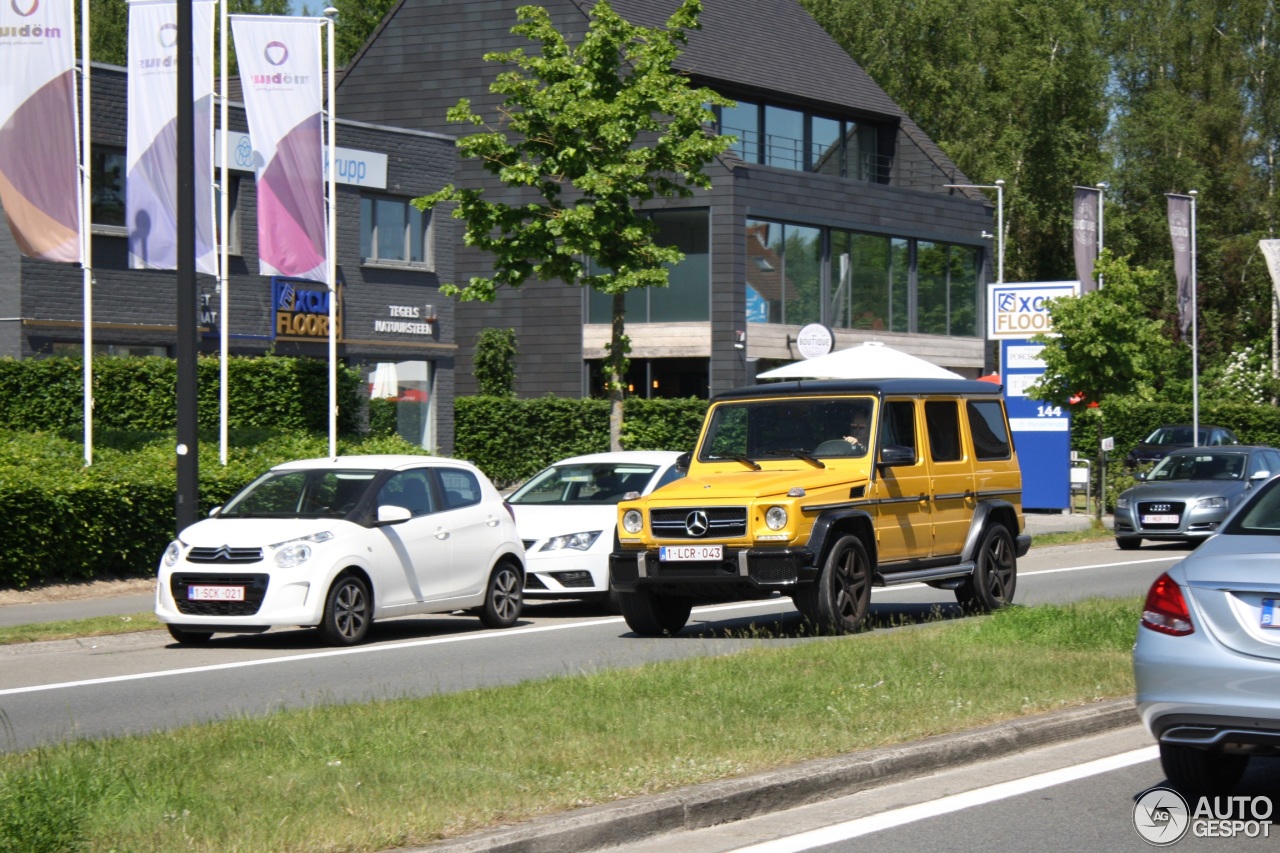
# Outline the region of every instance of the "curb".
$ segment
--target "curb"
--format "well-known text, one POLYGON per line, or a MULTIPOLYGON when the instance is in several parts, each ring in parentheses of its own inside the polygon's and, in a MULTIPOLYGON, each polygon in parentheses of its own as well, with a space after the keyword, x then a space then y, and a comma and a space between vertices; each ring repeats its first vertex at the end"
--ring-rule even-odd
POLYGON ((588 850, 636 841, 656 835, 703 828, 835 798, 953 766, 977 761, 1140 723, 1132 696, 1004 722, 958 733, 931 737, 899 746, 879 748, 804 763, 751 776, 710 782, 682 789, 580 809, 406 851, 400 853, 561 853, 566 850, 588 850))

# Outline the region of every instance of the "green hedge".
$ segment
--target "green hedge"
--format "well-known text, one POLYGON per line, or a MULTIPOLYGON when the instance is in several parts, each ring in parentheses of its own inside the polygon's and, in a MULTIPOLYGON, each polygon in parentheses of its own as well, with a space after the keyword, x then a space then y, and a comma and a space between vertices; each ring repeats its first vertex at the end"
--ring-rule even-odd
MULTIPOLYGON (((0 517, 5 518, 5 547, 0 550, 0 587, 23 588, 44 582, 88 579, 104 576, 138 576, 153 572, 160 554, 175 533, 176 473, 174 433, 122 433, 107 431, 96 433, 94 465, 84 467, 82 439, 65 434, 0 431, 0 517)), ((220 465, 218 441, 201 440, 199 450, 199 515, 203 515, 274 464, 292 459, 327 456, 328 434, 238 430, 229 434, 228 465, 220 465)), ((421 449, 395 437, 339 441, 339 453, 425 453, 421 449)))
MULTIPOLYGON (((277 429, 328 433, 328 364, 322 360, 269 356, 228 358, 228 427, 269 427, 277 429)), ((164 357, 96 357, 93 362, 94 429, 171 430, 176 419, 176 360, 164 357)), ((83 359, 59 358, 22 360, 0 359, 0 428, 24 431, 83 430, 83 359)), ((219 428, 220 362, 216 357, 200 357, 197 362, 198 423, 203 430, 219 428)), ((338 371, 339 434, 356 435, 361 423, 360 378, 358 371, 341 366, 338 371)))
MULTIPOLYGON (((569 456, 609 450, 609 402, 602 400, 547 397, 527 400, 499 397, 469 397, 455 400, 455 455, 476 463, 495 483, 504 486, 522 481, 548 464, 569 456)), ((630 399, 625 404, 622 443, 626 449, 693 450, 707 406, 707 400, 691 399, 630 399)))

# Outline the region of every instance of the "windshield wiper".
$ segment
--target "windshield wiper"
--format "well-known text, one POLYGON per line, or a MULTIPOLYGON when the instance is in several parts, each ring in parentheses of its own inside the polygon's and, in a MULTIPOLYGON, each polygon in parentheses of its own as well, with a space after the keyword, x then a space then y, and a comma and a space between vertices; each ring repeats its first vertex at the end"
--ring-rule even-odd
POLYGON ((783 452, 788 453, 795 457, 809 462, 819 468, 825 469, 827 466, 819 459, 805 451, 793 449, 786 449, 778 452, 783 452))
POLYGON ((731 459, 741 463, 754 470, 761 470, 761 466, 745 456, 733 454, 712 454, 707 458, 712 459, 731 459))

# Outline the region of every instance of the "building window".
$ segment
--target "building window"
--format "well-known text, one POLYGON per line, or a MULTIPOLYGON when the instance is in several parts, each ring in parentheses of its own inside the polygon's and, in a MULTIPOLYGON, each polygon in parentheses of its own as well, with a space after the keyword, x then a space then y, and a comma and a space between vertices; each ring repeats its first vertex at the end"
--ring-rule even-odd
POLYGON ((214 195, 216 208, 214 226, 217 234, 219 251, 222 244, 222 206, 225 202, 228 206, 228 216, 227 251, 231 254, 241 254, 240 229, 238 207, 240 184, 240 177, 234 174, 229 176, 227 192, 215 191, 214 195))
POLYGON ((747 320, 753 322, 801 325, 822 320, 821 292, 822 234, 821 229, 799 225, 747 220, 747 320))
POLYGON ((719 108, 719 133, 737 138, 731 149, 746 162, 764 164, 785 169, 816 172, 829 175, 885 183, 889 173, 887 159, 879 152, 880 126, 870 122, 841 119, 772 104, 761 105, 748 101, 738 101, 736 106, 719 108))
POLYGON ((126 156, 123 151, 95 147, 91 153, 91 221, 94 226, 126 227, 125 183, 126 173, 126 156))
MULTIPOLYGON (((685 256, 679 264, 668 265, 668 286, 664 288, 644 288, 631 290, 625 296, 626 322, 652 323, 669 322, 704 322, 710 320, 710 250, 709 213, 705 208, 653 211, 651 217, 656 227, 655 241, 660 245, 677 247, 685 256)), ((612 319, 612 297, 592 290, 588 296, 588 322, 608 324, 612 319)))
POLYGON ((979 335, 979 274, 982 258, 980 248, 782 223, 747 220, 746 310, 748 322, 799 325, 818 321, 837 329, 856 329, 973 337, 979 335))
POLYGON ((363 196, 360 201, 361 221, 361 255, 365 263, 420 266, 432 269, 431 244, 431 212, 417 210, 407 199, 379 196, 363 196))
MULTIPOLYGON (((168 347, 137 344, 115 344, 94 342, 93 347, 94 356, 157 357, 168 357, 168 347)), ((77 357, 83 355, 84 348, 82 342, 61 341, 52 343, 48 351, 51 355, 77 357)))

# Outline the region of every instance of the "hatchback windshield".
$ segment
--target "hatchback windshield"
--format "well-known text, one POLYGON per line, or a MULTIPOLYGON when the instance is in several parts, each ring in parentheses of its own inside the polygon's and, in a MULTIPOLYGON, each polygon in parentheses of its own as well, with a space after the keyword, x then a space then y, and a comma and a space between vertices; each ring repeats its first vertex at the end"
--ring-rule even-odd
POLYGON ((821 457, 866 455, 870 441, 874 400, 870 397, 788 399, 742 404, 722 404, 714 410, 699 452, 699 460, 793 458, 798 455, 821 457))
POLYGON ((378 472, 369 470, 324 470, 293 470, 267 473, 252 483, 228 502, 219 512, 219 518, 337 518, 346 516, 356 506, 378 472))
POLYGON ((1162 460, 1147 477, 1148 481, 1204 480, 1221 479, 1242 479, 1245 467, 1246 455, 1236 453, 1227 454, 1205 453, 1175 453, 1162 460))
POLYGON ((641 492, 656 470, 656 466, 630 463, 596 463, 554 466, 542 471, 508 497, 508 504, 519 505, 617 504, 629 492, 641 492))

